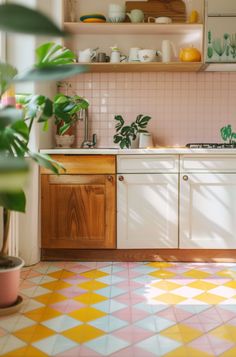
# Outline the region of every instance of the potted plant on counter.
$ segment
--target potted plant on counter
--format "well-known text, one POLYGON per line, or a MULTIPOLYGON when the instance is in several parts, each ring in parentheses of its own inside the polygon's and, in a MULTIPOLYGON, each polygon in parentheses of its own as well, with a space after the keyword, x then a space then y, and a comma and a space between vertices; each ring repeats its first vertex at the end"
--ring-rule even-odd
MULTIPOLYGON (((31 106, 20 108, 15 108, 14 103, 10 103, 4 107, 0 109, 0 206, 3 207, 4 215, 3 219, 4 223, 3 242, 0 248, 0 285, 1 289, 0 300, 0 315, 14 312, 20 305, 22 299, 18 295, 20 273, 20 269, 24 263, 21 258, 8 256, 8 234, 11 211, 25 212, 26 198, 23 190, 25 179, 29 170, 29 159, 34 160, 38 164, 47 168, 57 174, 61 165, 53 160, 48 155, 43 155, 37 152, 32 152, 29 146, 30 135, 33 123, 35 121, 44 123, 44 129, 46 129, 48 120, 52 115, 52 102, 47 98, 41 95, 31 95, 31 106)), ((43 80, 47 81, 54 80, 61 80, 67 77, 85 71, 79 66, 74 66, 72 63, 75 56, 72 52, 59 45, 52 43, 48 43, 46 47, 38 47, 37 60, 36 65, 24 73, 16 75, 17 70, 9 64, 4 63, 0 63, 0 98, 7 92, 13 82, 43 80)), ((58 28, 51 20, 41 13, 35 10, 16 4, 4 4, 0 6, 0 30, 38 35, 62 36, 67 35, 58 28)))
POLYGON ((151 118, 152 117, 145 115, 141 114, 137 116, 136 120, 129 125, 125 125, 125 121, 121 115, 116 115, 114 119, 118 122, 115 127, 116 131, 116 133, 113 137, 114 141, 115 144, 119 144, 120 148, 122 149, 126 147, 127 148, 138 148, 139 144, 139 133, 147 133, 147 132, 146 128, 151 118))
POLYGON ((68 148, 72 146, 74 142, 75 136, 74 131, 75 125, 80 118, 80 112, 83 110, 88 108, 89 104, 86 100, 81 97, 77 95, 71 96, 59 93, 53 98, 53 111, 55 118, 55 122, 57 130, 56 135, 56 143, 58 147, 68 148))

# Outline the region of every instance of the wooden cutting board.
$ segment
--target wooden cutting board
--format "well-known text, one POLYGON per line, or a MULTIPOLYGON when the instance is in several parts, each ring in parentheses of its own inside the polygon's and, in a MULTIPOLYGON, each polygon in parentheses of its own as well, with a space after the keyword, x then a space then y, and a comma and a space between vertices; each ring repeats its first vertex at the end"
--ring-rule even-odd
POLYGON ((147 18, 150 16, 155 17, 159 17, 166 16, 171 18, 173 22, 183 23, 186 22, 186 8, 185 3, 181 0, 149 0, 147 1, 126 1, 126 8, 127 12, 131 11, 133 9, 139 9, 143 11, 145 15, 145 22, 147 22, 147 18))

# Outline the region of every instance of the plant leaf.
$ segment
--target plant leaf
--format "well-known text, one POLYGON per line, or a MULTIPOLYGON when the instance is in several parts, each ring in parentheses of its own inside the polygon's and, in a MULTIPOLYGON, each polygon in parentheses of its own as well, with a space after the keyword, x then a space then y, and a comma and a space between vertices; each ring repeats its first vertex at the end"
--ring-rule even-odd
POLYGON ((226 141, 231 138, 232 130, 232 129, 231 125, 228 125, 220 129, 221 136, 224 141, 226 141))
POLYGON ((59 169, 63 169, 65 171, 64 167, 58 162, 50 158, 50 156, 44 154, 36 153, 29 152, 29 156, 41 166, 46 168, 52 171, 53 173, 58 174, 59 174, 59 169))
POLYGON ((14 79, 15 82, 24 82, 45 81, 54 81, 61 80, 74 75, 81 73, 87 72, 88 68, 86 65, 80 65, 70 64, 72 65, 67 64, 69 65, 47 66, 40 68, 34 68, 17 75, 14 79))
POLYGON ((26 199, 25 195, 23 191, 19 191, 17 192, 0 192, 0 206, 1 206, 9 210, 21 212, 25 212, 26 200, 26 199))
POLYGON ((76 57, 75 53, 68 49, 60 45, 53 42, 43 44, 36 49, 36 67, 48 66, 53 65, 61 65, 72 64, 74 61, 76 57))
POLYGON ((65 134, 68 129, 72 126, 73 126, 73 122, 71 123, 65 124, 61 127, 59 129, 59 134, 61 135, 65 134))
POLYGON ((4 129, 7 126, 22 119, 23 119, 23 111, 12 107, 7 107, 0 110, 0 130, 4 129))
POLYGON ((22 159, 14 157, 8 156, 6 156, 4 152, 0 152, 0 192, 14 192, 21 189, 25 182, 29 169, 29 167, 26 161, 22 158, 22 159))
POLYGON ((17 73, 17 69, 11 65, 6 63, 0 63, 0 93, 1 97, 2 95, 9 87, 10 83, 11 83, 13 78, 15 77, 17 73))
POLYGON ((44 35, 60 37, 65 37, 66 33, 60 29, 46 16, 40 12, 26 7, 21 5, 8 3, 0 5, 0 29, 4 31, 10 32, 23 33, 37 35, 44 35))

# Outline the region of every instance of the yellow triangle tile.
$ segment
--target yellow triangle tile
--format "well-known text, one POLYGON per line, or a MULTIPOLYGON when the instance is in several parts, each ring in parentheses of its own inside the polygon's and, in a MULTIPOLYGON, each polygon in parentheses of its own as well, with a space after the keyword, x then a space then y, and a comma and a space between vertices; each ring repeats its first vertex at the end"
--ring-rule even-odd
POLYGON ((36 300, 44 304, 48 304, 46 305, 52 304, 63 301, 67 299, 66 297, 60 294, 52 292, 52 293, 45 294, 34 298, 34 300, 36 300))
POLYGON ((209 273, 194 269, 191 270, 184 273, 182 274, 186 277, 198 279, 206 278, 210 276, 211 274, 209 273))
POLYGON ((222 271, 216 273, 217 276, 230 278, 234 279, 236 277, 236 273, 235 271, 231 271, 227 269, 226 270, 222 270, 222 271))
POLYGON ((32 343, 42 339, 46 338, 55 334, 55 332, 48 328, 44 326, 40 325, 35 325, 37 326, 33 326, 22 329, 15 332, 14 335, 20 339, 28 343, 32 343))
POLYGON ((163 279, 163 278, 167 279, 165 278, 171 278, 175 276, 176 274, 172 272, 166 271, 168 270, 161 269, 159 270, 158 270, 148 274, 149 275, 154 277, 163 279))
POLYGON ((184 297, 169 293, 167 293, 151 298, 168 304, 177 304, 187 299, 184 297))
POLYGON ((106 315, 106 313, 91 307, 84 307, 86 308, 81 308, 70 313, 68 315, 83 322, 88 322, 104 316, 106 315))
MULTIPOLYGON (((187 357, 191 356, 192 357, 211 357, 215 356, 213 354, 209 354, 200 350, 195 349, 191 347, 186 346, 182 346, 174 350, 169 353, 165 354, 165 357, 187 357)), ((220 356, 222 357, 222 355, 220 356)))
POLYGON ((35 348, 31 346, 26 346, 28 347, 25 347, 15 350, 3 355, 0 356, 2 357, 48 357, 48 355, 35 348))
POLYGON ((232 325, 228 324, 230 325, 226 324, 228 325, 225 325, 226 328, 231 337, 230 340, 235 343, 236 343, 236 326, 232 325))
POLYGON ((215 329, 210 331, 209 334, 217 337, 223 339, 230 340, 231 342, 232 338, 230 332, 230 331, 227 327, 226 325, 221 325, 223 326, 220 326, 216 328, 215 329))
POLYGON ((182 341, 185 343, 187 343, 201 336, 204 332, 195 328, 182 324, 179 324, 178 326, 181 334, 182 336, 182 341))
MULTIPOLYGON (((188 353, 186 347, 184 346, 182 346, 178 348, 166 354, 165 353, 165 357, 188 357, 188 353)), ((200 357, 200 355, 198 356, 200 357)))
POLYGON ((70 278, 78 274, 69 271, 63 270, 59 270, 61 271, 58 271, 48 274, 50 276, 57 279, 63 279, 70 278))
POLYGON ((170 338, 182 343, 183 342, 181 333, 180 332, 179 325, 177 324, 175 325, 174 325, 160 332, 160 335, 170 338))
POLYGON ((214 354, 210 354, 202 351, 203 350, 200 350, 187 346, 186 345, 188 356, 195 357, 212 357, 216 356, 214 354))
POLYGON ((78 288, 79 287, 83 289, 89 290, 91 291, 101 289, 107 287, 108 285, 104 283, 94 280, 89 281, 85 282, 84 282, 80 284, 78 284, 78 288))
POLYGON ((36 309, 32 311, 25 313, 24 315, 33 320, 39 322, 41 322, 61 315, 62 314, 53 309, 49 307, 41 307, 43 308, 36 309))
POLYGON ((108 275, 110 274, 97 270, 91 270, 84 273, 81 273, 80 275, 85 277, 88 278, 93 279, 97 279, 101 277, 103 277, 108 275))
POLYGON ((236 355, 236 347, 234 347, 230 349, 225 352, 219 356, 223 357, 235 357, 236 355))
POLYGON ((64 332, 63 333, 64 336, 78 343, 84 343, 88 341, 96 338, 101 336, 105 334, 105 332, 101 330, 96 328, 89 325, 80 325, 80 326, 70 329, 64 332))
POLYGON ((152 263, 148 263, 147 265, 155 268, 163 268, 172 267, 173 265, 173 264, 166 262, 150 262, 152 263))
POLYGON ((89 292, 79 295, 79 296, 74 298, 74 300, 80 301, 80 302, 85 304, 90 305, 101 302, 102 301, 108 300, 109 299, 105 297, 97 294, 95 293, 89 292))
POLYGON ((170 291, 180 287, 181 285, 171 282, 165 281, 167 280, 161 280, 163 281, 159 281, 152 284, 150 285, 153 287, 165 290, 170 291))
POLYGON ((223 301, 227 299, 225 298, 214 294, 208 293, 205 293, 201 294, 195 297, 195 299, 202 301, 209 304, 218 304, 223 301))
POLYGON ((195 281, 187 285, 189 287, 200 289, 206 291, 207 291, 216 287, 216 285, 208 282, 206 282, 202 280, 199 280, 195 281))
POLYGON ((233 281, 230 281, 222 285, 235 289, 236 289, 236 280, 231 280, 233 281))
POLYGON ((55 281, 47 283, 41 284, 41 286, 47 289, 54 290, 58 290, 68 288, 72 286, 72 285, 66 282, 62 281, 58 280, 60 281, 55 281))

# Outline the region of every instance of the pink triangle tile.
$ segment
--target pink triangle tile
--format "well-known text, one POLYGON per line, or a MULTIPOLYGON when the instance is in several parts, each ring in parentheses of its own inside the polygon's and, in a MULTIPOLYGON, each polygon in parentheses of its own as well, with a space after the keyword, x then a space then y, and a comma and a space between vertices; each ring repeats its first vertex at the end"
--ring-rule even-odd
POLYGON ((155 332, 145 330, 139 327, 132 325, 125 327, 117 331, 113 332, 113 335, 117 337, 125 340, 133 344, 134 344, 147 338, 152 336, 154 333, 155 332))
POLYGON ((85 307, 85 305, 74 300, 70 299, 57 303, 53 304, 50 305, 50 307, 62 313, 69 313, 71 312, 79 309, 85 307))

